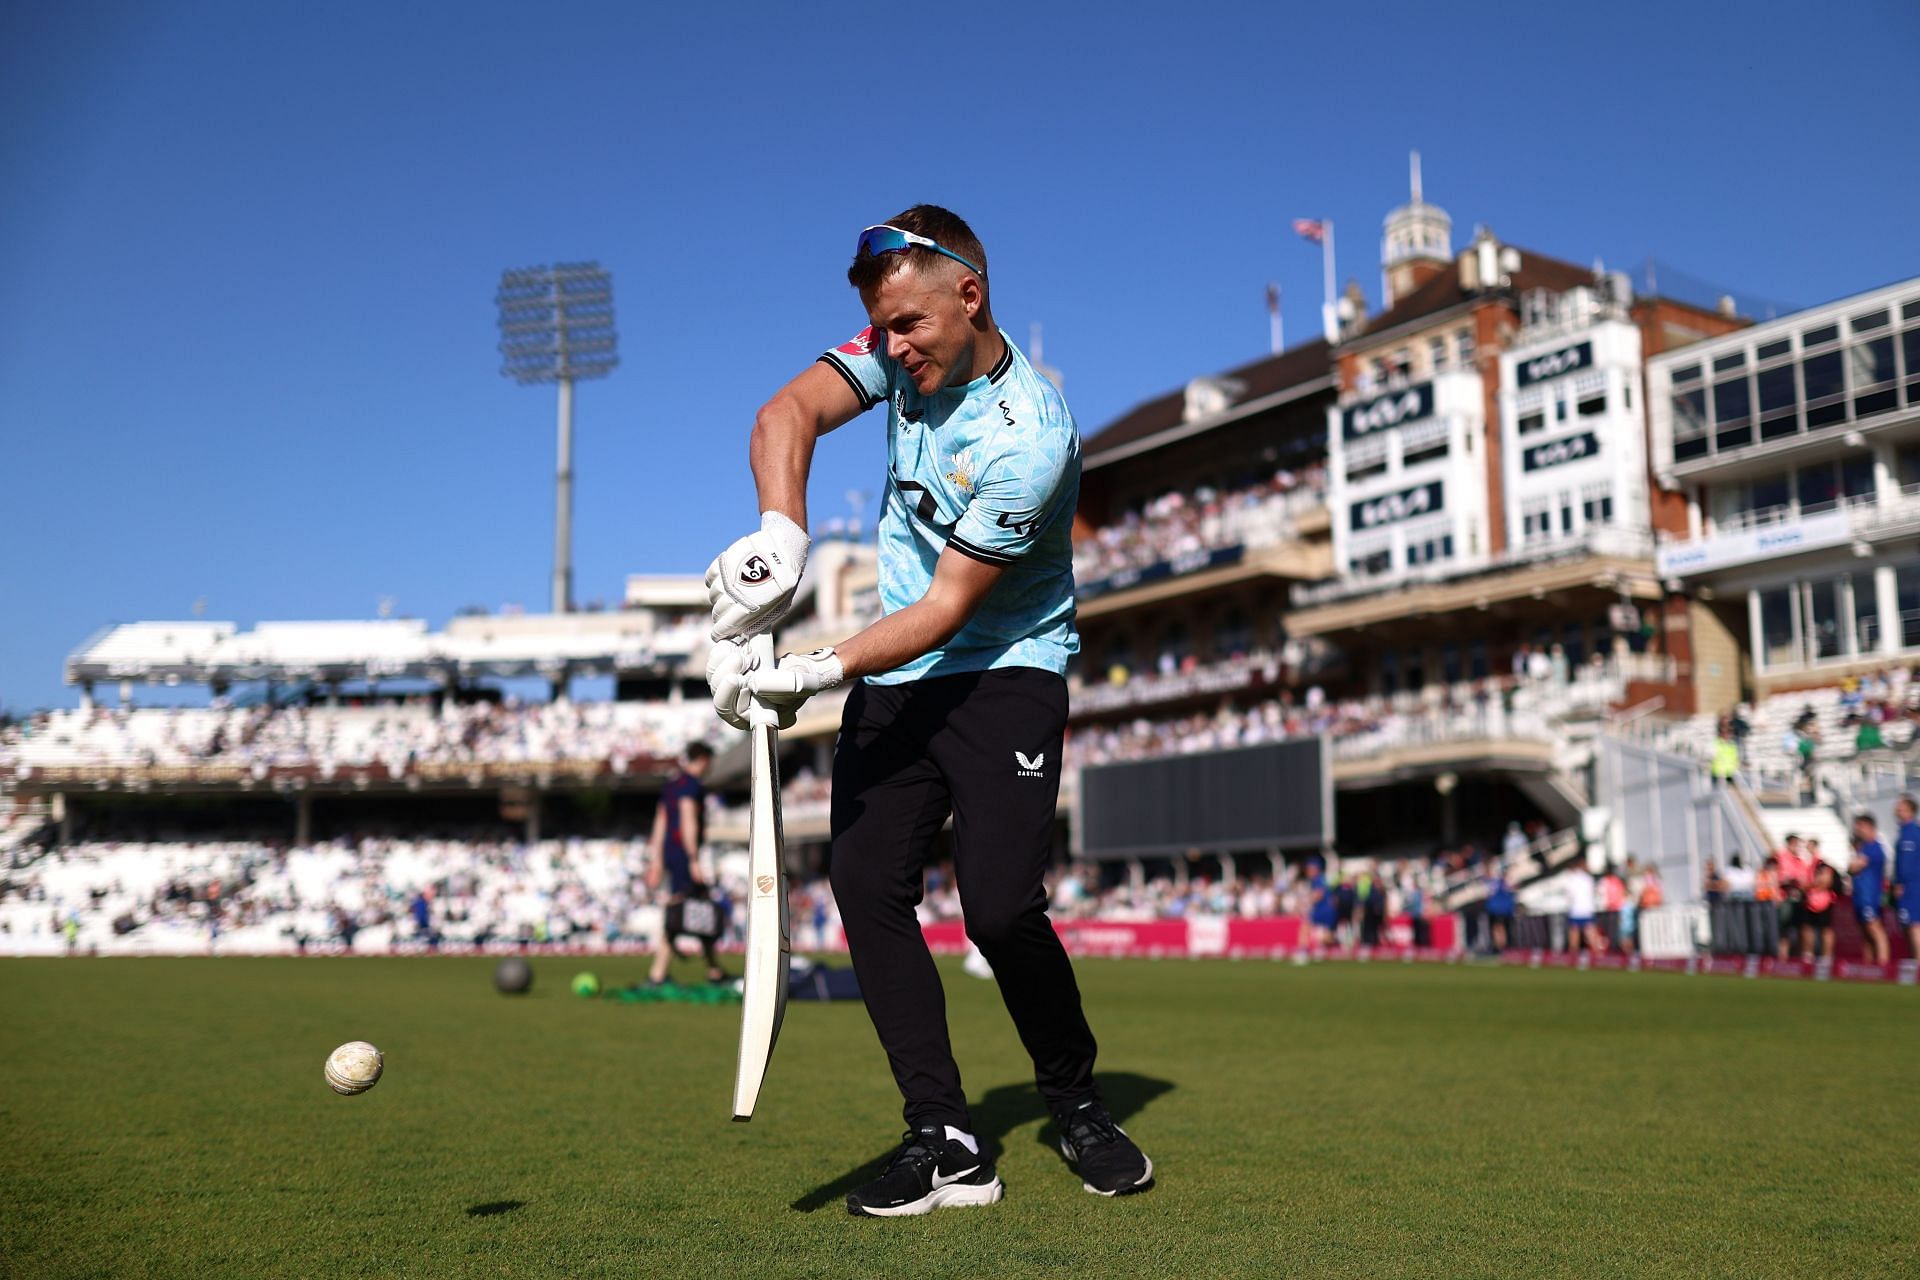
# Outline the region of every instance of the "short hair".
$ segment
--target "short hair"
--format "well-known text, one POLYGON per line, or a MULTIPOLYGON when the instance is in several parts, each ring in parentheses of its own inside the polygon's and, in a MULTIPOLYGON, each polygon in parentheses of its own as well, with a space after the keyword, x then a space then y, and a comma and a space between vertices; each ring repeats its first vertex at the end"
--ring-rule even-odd
POLYGON ((1856 823, 1863 823, 1871 827, 1877 827, 1877 821, 1873 814, 1863 811, 1855 814, 1853 821, 1856 823))
POLYGON ((684 751, 684 759, 689 763, 712 759, 714 755, 713 749, 706 742, 696 741, 689 744, 684 751))
POLYGON ((1920 813, 1920 803, 1911 793, 1900 795, 1896 803, 1903 803, 1920 813))
MULTIPOLYGON (((919 203, 887 220, 885 224, 929 238, 978 267, 983 286, 988 265, 985 250, 966 222, 955 213, 936 205, 919 203)), ((851 285, 862 291, 872 288, 910 264, 940 263, 953 261, 921 246, 911 246, 906 253, 874 254, 861 247, 846 274, 851 285)))

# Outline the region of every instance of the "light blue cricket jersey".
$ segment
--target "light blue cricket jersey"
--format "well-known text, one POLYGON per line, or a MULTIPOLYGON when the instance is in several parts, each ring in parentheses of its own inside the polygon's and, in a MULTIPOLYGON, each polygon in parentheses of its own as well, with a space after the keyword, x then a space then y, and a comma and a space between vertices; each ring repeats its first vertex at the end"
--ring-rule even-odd
POLYGON ((967 624, 946 645, 894 670, 865 678, 873 684, 898 684, 929 676, 1011 667, 1032 667, 1063 674, 1080 641, 1075 630, 1071 535, 1081 470, 1080 442, 1073 418, 1057 388, 1037 372, 1005 334, 1006 354, 987 375, 923 398, 870 328, 819 358, 844 376, 865 408, 887 403, 889 478, 878 527, 878 585, 883 612, 891 613, 923 599, 932 582, 937 561, 947 547, 1005 570, 967 624))

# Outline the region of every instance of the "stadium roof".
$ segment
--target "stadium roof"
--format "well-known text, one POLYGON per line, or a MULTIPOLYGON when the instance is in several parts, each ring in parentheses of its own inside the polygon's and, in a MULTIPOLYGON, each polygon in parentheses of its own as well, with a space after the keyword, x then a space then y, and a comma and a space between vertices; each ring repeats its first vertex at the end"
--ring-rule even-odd
POLYGON ((1189 422, 1185 418, 1186 392, 1177 390, 1142 403, 1091 437, 1084 446, 1085 465, 1096 466, 1166 443, 1180 434, 1195 434, 1333 386, 1332 353, 1324 337, 1216 375, 1220 384, 1237 384, 1233 404, 1225 411, 1189 422))
MULTIPOLYGON (((1334 366, 1337 350, 1320 337, 1312 341, 1213 376, 1215 382, 1232 391, 1232 405, 1220 412, 1187 422, 1185 388, 1143 402, 1089 438, 1084 447, 1085 466, 1098 467, 1335 387, 1334 366)), ((1519 255, 1519 264, 1494 291, 1464 286, 1457 260, 1343 339, 1341 348, 1365 348, 1406 325, 1430 320, 1492 296, 1513 296, 1540 288, 1559 293, 1594 281, 1594 270, 1510 245, 1500 248, 1519 255)))
POLYGON ((67 659, 65 677, 69 684, 126 681, 199 684, 307 680, 327 682, 411 678, 447 683, 475 677, 606 675, 652 669, 686 660, 705 641, 705 628, 696 620, 663 625, 651 611, 459 617, 438 633, 417 619, 286 622, 263 622, 245 632, 232 622, 148 621, 106 627, 67 659))

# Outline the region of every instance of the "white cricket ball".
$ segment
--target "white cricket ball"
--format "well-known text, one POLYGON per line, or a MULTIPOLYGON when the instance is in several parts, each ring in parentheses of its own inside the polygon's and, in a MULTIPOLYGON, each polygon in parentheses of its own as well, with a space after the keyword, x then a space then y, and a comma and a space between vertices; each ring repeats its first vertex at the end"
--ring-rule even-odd
POLYGON ((356 1095, 373 1087, 381 1077, 385 1057, 374 1045, 363 1041, 354 1041, 341 1045, 330 1054, 325 1065, 324 1074, 327 1084, 337 1093, 343 1095, 356 1095))

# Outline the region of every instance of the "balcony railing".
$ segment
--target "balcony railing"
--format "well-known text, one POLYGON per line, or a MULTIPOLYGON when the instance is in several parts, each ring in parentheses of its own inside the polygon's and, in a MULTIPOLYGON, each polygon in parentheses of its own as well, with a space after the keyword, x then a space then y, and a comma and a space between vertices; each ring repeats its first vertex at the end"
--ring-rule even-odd
POLYGON ((1609 525, 1593 526, 1571 537, 1529 542, 1507 548, 1502 554, 1452 560, 1435 564, 1365 576, 1350 575, 1323 583, 1295 585, 1291 594, 1294 606, 1303 607, 1331 603, 1391 589, 1400 591, 1413 586, 1443 583, 1510 569, 1593 556, 1607 556, 1625 559, 1649 559, 1653 551, 1653 538, 1646 529, 1609 525))

